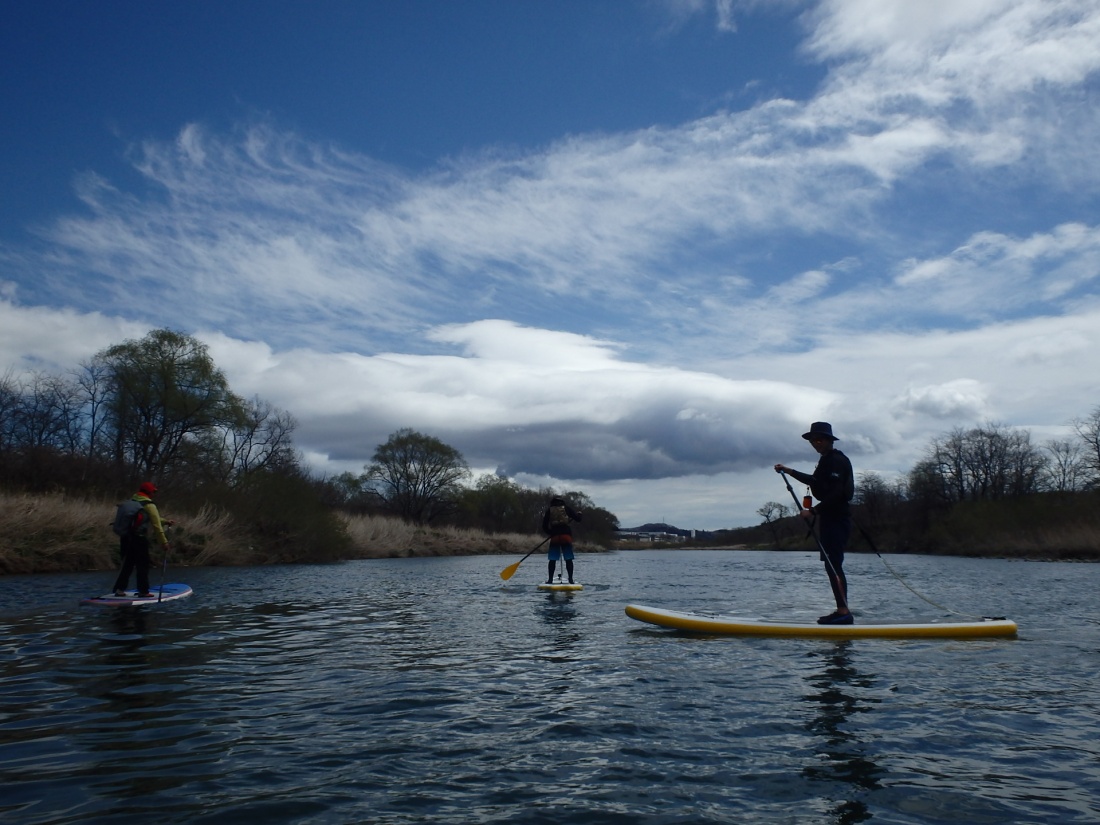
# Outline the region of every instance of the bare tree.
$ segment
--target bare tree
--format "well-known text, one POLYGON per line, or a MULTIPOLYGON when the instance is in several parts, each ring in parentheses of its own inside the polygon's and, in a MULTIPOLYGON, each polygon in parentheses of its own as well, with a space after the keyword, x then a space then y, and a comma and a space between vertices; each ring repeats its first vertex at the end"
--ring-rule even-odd
POLYGON ((1088 474, 1087 487, 1100 487, 1100 406, 1096 406, 1086 418, 1073 420, 1072 425, 1081 440, 1083 448, 1082 464, 1088 474))
POLYGON ((21 390, 10 369, 7 374, 0 378, 0 452, 7 451, 14 446, 16 423, 16 415, 21 403, 21 390))
POLYGON ((1044 475, 1044 486, 1052 491, 1061 492, 1069 492, 1082 490, 1087 486, 1088 474, 1084 461, 1084 452, 1081 442, 1066 439, 1052 439, 1045 443, 1044 448, 1048 457, 1046 473, 1044 475))
POLYGON ((763 520, 764 525, 768 527, 776 547, 780 546, 780 522, 794 514, 785 504, 773 501, 768 501, 755 511, 763 520))
POLYGON ((990 424, 968 430, 956 429, 940 439, 935 440, 926 452, 926 458, 910 473, 910 488, 924 495, 952 502, 971 500, 996 500, 1024 495, 1038 491, 1048 459, 1030 443, 1030 435, 1027 431, 1010 429, 999 424, 990 424))
POLYGON ((294 454, 291 436, 296 426, 296 420, 288 413, 276 408, 270 403, 255 397, 242 403, 241 414, 234 426, 225 428, 222 441, 224 459, 227 465, 228 480, 267 468, 294 463, 294 454))
POLYGON ((899 503, 899 496, 898 491, 890 486, 880 474, 873 472, 860 473, 855 489, 854 503, 860 505, 866 513, 867 519, 871 524, 878 524, 899 503))
POLYGON ((105 364, 90 360, 81 363, 79 370, 74 373, 74 379, 83 392, 82 424, 85 434, 85 442, 86 458, 90 459, 97 454, 107 454, 105 446, 102 441, 105 422, 104 406, 107 400, 109 387, 109 370, 105 364))
POLYGON ((379 446, 373 456, 373 463, 367 466, 365 475, 368 484, 375 488, 390 510, 404 518, 419 524, 425 524, 454 511, 460 492, 460 482, 469 477, 470 471, 462 455, 452 447, 433 437, 425 435, 408 428, 404 428, 392 434, 385 444, 379 446))
POLYGON ((60 376, 36 371, 23 381, 15 384, 17 396, 11 415, 10 438, 14 446, 31 449, 50 448, 69 454, 79 453, 83 438, 80 422, 83 395, 78 385, 60 376))

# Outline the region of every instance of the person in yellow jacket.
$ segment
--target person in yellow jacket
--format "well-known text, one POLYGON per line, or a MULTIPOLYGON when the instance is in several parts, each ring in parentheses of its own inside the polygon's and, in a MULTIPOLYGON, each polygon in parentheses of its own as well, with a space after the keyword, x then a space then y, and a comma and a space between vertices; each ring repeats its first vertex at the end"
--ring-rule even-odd
POLYGON ((175 522, 162 520, 157 507, 151 497, 159 489, 151 482, 143 482, 131 500, 142 505, 133 519, 129 528, 120 537, 120 546, 122 566, 114 585, 114 595, 125 596, 131 572, 136 571, 136 583, 138 596, 151 597, 149 580, 150 560, 149 529, 164 549, 166 557, 170 547, 165 528, 175 522))

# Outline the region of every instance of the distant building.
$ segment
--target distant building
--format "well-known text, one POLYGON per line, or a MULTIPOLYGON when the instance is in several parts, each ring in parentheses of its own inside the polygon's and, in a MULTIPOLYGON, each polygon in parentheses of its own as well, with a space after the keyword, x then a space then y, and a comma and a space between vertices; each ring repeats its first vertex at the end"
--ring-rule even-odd
POLYGON ((682 542, 686 539, 679 534, 666 532, 648 531, 617 531, 615 535, 617 540, 626 541, 676 543, 682 542))

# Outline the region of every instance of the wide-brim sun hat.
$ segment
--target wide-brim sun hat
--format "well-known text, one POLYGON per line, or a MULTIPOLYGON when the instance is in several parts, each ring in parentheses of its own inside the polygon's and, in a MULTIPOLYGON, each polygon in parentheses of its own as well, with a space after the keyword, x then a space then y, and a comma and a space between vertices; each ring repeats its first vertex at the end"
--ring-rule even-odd
POLYGON ((827 422, 812 422, 809 432, 803 434, 802 438, 809 440, 820 437, 824 437, 834 441, 840 440, 833 434, 831 424, 827 422))

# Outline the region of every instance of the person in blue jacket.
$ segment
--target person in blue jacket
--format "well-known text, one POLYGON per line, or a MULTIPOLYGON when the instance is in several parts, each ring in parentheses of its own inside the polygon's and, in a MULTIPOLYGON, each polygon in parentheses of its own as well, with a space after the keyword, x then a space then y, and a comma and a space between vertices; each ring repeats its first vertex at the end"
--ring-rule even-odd
POLYGON ((807 518, 817 515, 821 552, 837 607, 835 611, 818 619, 818 624, 853 624, 848 602, 847 580, 843 570, 844 554, 850 537, 852 523, 849 503, 854 496, 854 477, 852 465, 848 457, 834 446, 837 440, 828 422, 814 422, 803 436, 821 456, 812 475, 803 473, 781 464, 774 465, 775 472, 784 472, 810 487, 811 493, 819 502, 801 514, 807 518))
POLYGON ((550 536, 548 555, 548 577, 547 584, 552 584, 557 560, 562 557, 570 585, 574 583, 574 560, 573 539, 570 521, 582 521, 582 515, 569 506, 561 497, 555 495, 544 513, 542 524, 543 532, 550 536))

